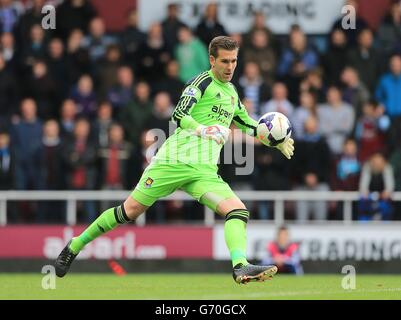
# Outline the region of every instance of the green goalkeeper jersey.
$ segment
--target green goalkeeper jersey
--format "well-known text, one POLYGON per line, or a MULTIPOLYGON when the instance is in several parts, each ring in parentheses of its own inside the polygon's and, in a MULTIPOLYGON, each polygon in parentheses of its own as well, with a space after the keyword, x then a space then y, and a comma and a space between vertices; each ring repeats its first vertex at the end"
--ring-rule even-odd
POLYGON ((174 133, 167 139, 158 152, 155 157, 156 162, 179 163, 183 163, 200 168, 212 168, 217 170, 217 165, 220 153, 223 146, 218 144, 213 140, 204 139, 195 135, 195 129, 200 124, 207 126, 218 125, 229 127, 233 121, 237 127, 246 133, 252 136, 256 136, 256 129, 257 121, 251 118, 240 101, 235 86, 229 82, 224 83, 218 80, 213 74, 211 70, 202 73, 188 82, 184 88, 181 96, 172 116, 172 120, 177 123, 177 128, 174 133))

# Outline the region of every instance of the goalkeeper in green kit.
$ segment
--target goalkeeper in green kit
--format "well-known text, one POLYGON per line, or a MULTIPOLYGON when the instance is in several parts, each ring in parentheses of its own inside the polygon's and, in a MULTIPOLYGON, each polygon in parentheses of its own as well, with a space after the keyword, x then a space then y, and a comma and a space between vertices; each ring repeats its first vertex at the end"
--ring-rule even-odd
MULTIPOLYGON (((133 221, 161 197, 167 196, 178 189, 184 191, 226 219, 224 228, 226 244, 230 253, 233 267, 233 278, 238 283, 246 283, 250 281, 263 281, 272 277, 277 271, 277 266, 258 266, 250 264, 246 257, 246 227, 249 217, 249 212, 243 203, 217 173, 217 165, 221 149, 228 138, 232 122, 244 132, 255 137, 257 121, 251 118, 240 101, 235 87, 230 82, 237 64, 238 45, 232 38, 220 36, 213 39, 209 45, 209 54, 211 69, 202 73, 188 82, 184 88, 180 99, 171 118, 177 125, 176 131, 167 139, 144 172, 139 182, 123 204, 105 211, 85 230, 81 234, 70 241, 59 255, 55 263, 57 277, 62 277, 67 273, 72 262, 84 246, 99 236, 125 223, 133 221)), ((289 160, 294 153, 293 140, 291 138, 276 146, 289 160)))

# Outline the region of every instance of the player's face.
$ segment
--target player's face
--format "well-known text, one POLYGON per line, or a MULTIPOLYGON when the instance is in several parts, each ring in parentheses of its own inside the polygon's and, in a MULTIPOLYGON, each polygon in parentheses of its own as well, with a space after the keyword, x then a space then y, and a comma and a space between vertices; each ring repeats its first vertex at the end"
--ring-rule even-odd
POLYGON ((227 82, 231 80, 233 76, 235 69, 237 65, 237 61, 238 49, 230 50, 218 49, 218 53, 217 57, 210 56, 210 63, 214 74, 217 79, 223 82, 227 82))

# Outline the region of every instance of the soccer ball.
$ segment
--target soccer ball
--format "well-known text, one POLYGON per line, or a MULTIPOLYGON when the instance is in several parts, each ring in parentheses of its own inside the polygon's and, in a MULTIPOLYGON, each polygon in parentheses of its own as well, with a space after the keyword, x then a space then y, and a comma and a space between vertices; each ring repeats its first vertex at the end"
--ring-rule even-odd
POLYGON ((279 112, 270 112, 265 114, 259 119, 256 131, 258 137, 260 141, 266 145, 274 147, 281 143, 290 138, 292 130, 292 126, 290 122, 287 117, 283 114, 279 112))

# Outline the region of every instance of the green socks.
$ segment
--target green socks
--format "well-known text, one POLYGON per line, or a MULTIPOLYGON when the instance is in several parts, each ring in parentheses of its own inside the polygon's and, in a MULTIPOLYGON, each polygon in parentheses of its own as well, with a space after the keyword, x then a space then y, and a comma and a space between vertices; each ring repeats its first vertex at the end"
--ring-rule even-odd
POLYGON ((249 216, 249 212, 245 209, 237 209, 230 212, 226 215, 226 220, 224 230, 226 243, 229 250, 233 267, 240 263, 244 265, 248 265, 249 264, 246 258, 246 224, 248 220, 249 216))
MULTIPOLYGON (((234 266, 240 263, 244 265, 249 264, 246 258, 246 226, 249 216, 249 212, 245 209, 237 209, 230 212, 226 215, 226 219, 224 231, 225 235, 225 240, 231 256, 232 264, 234 266)), ((102 234, 114 229, 120 224, 126 223, 130 221, 125 212, 123 205, 106 210, 85 230, 77 237, 73 238, 70 247, 71 251, 75 254, 79 253, 85 245, 92 241, 102 234)))
POLYGON ((126 223, 130 221, 125 212, 123 205, 117 207, 109 209, 105 211, 86 229, 77 237, 73 238, 69 248, 75 254, 79 253, 85 245, 92 241, 102 234, 107 232, 115 228, 120 224, 126 223))

